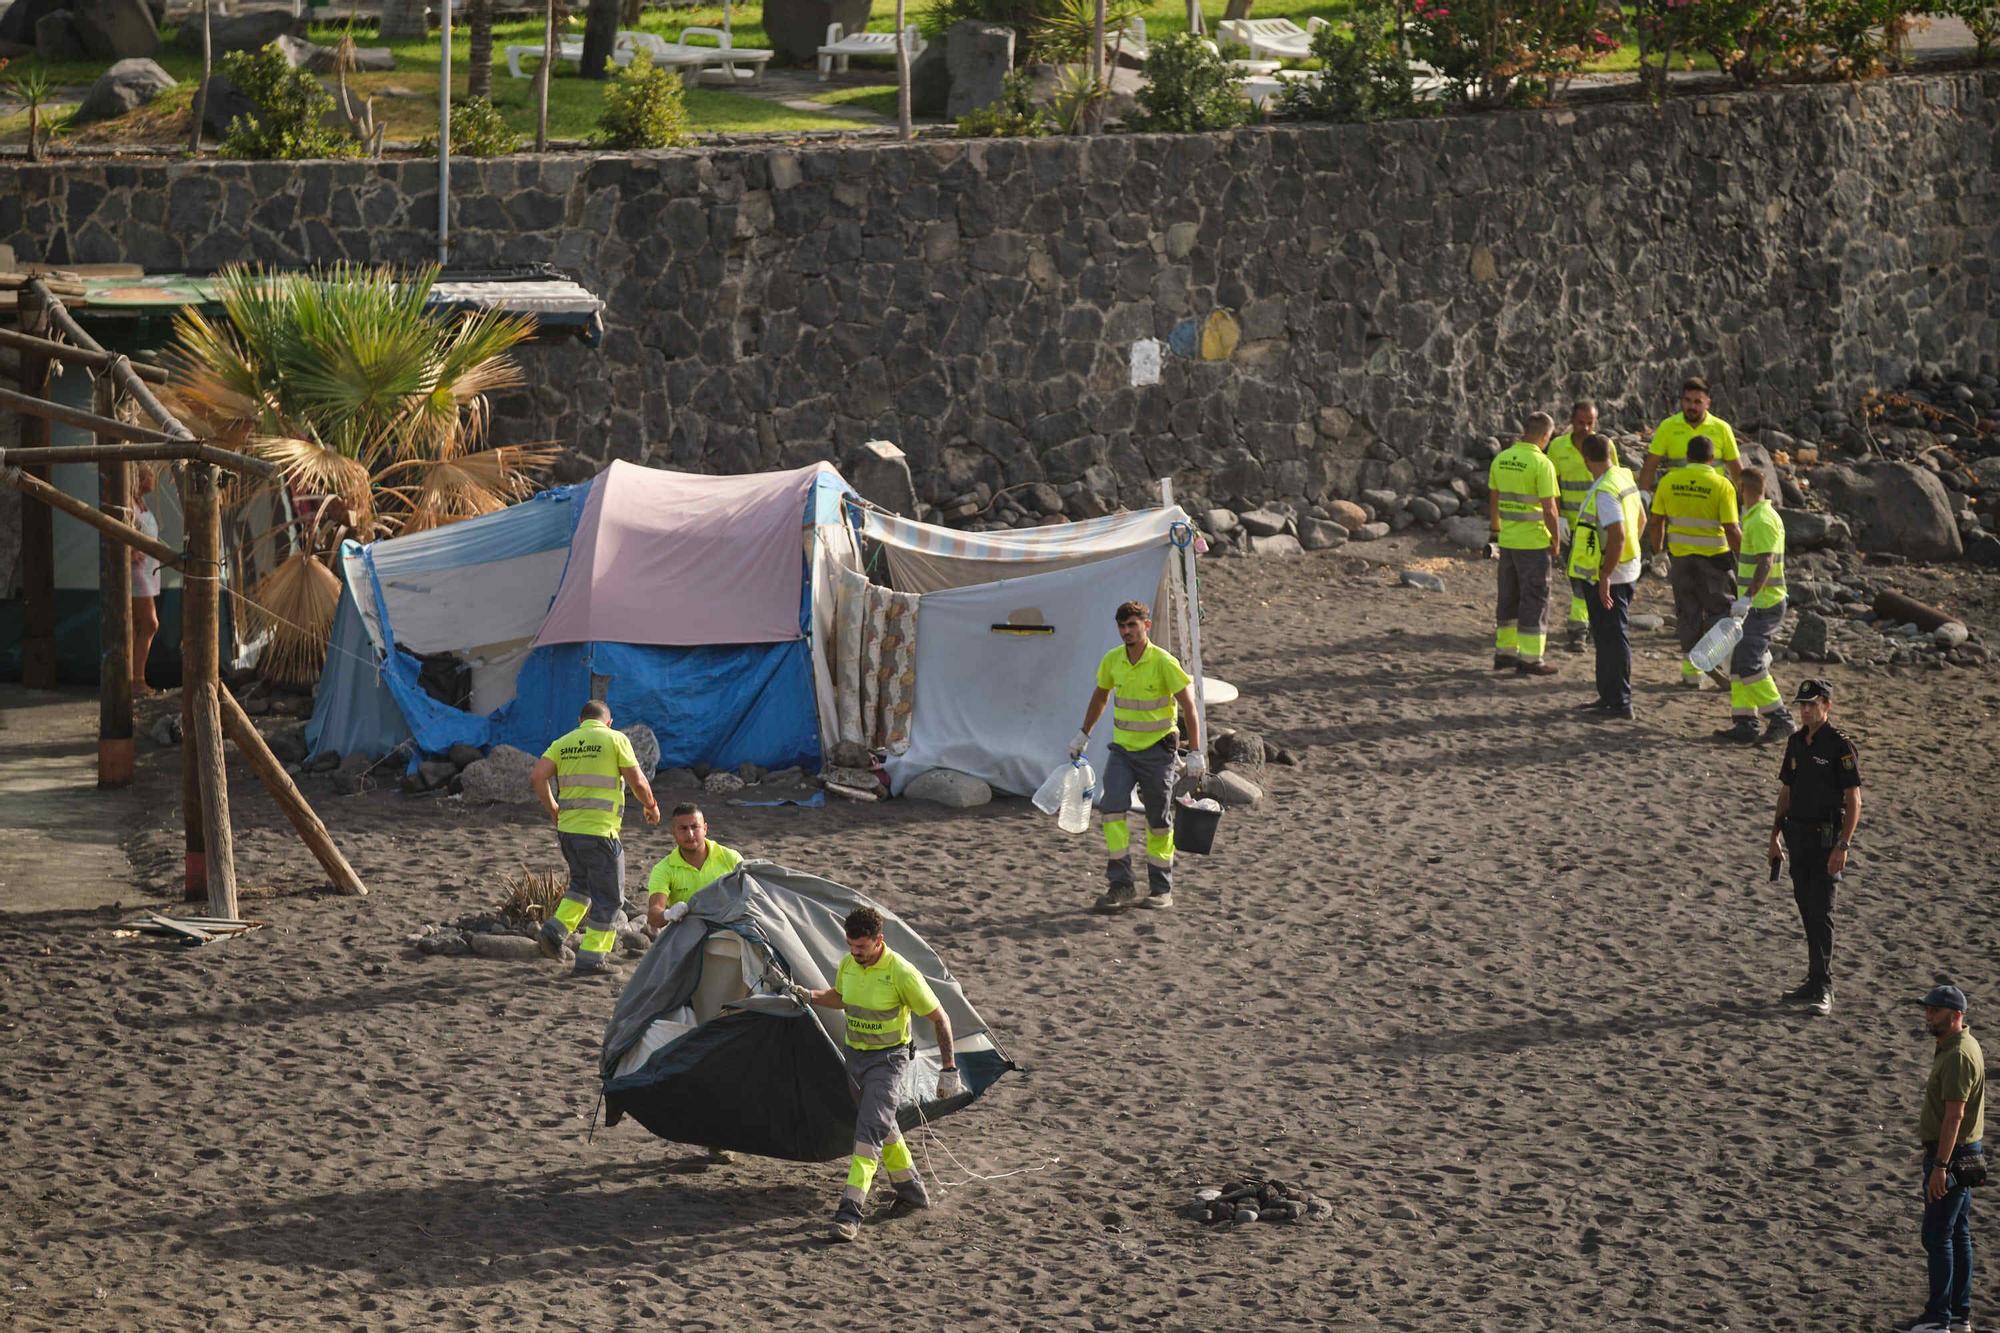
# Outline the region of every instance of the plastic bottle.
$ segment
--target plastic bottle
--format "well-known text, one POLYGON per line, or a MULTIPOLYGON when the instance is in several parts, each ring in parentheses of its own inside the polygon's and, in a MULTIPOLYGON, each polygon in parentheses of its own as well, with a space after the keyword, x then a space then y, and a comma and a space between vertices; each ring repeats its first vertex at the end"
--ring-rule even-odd
POLYGON ((1092 797, 1094 793, 1095 775, 1087 761, 1080 758, 1074 762, 1065 777, 1058 821, 1059 828, 1068 833, 1079 834, 1088 831, 1092 797))
POLYGON ((1711 627, 1688 653, 1688 660, 1697 670, 1706 673, 1727 665, 1742 637, 1744 621, 1738 618, 1724 617, 1711 627))

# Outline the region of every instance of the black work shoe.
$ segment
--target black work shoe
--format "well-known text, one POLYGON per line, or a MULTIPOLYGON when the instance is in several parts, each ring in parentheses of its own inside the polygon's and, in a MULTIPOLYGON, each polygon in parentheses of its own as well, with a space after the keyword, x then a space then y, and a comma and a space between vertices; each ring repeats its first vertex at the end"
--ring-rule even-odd
POLYGON ((1627 705, 1609 706, 1599 710, 1592 720, 1611 721, 1633 721, 1635 716, 1632 707, 1627 705))
POLYGON ((1553 665, 1544 661, 1522 662, 1516 666, 1516 673, 1521 676, 1534 677, 1545 677, 1559 674, 1559 669, 1553 665))
POLYGON ((537 936, 538 950, 544 958, 557 961, 562 959, 569 932, 559 921, 551 920, 544 924, 537 936))
POLYGON ((1156 909, 1165 909, 1173 907, 1173 896, 1171 891, 1150 893, 1146 898, 1140 899, 1138 905, 1143 908, 1156 909))
POLYGON ((1093 904, 1092 911, 1100 913, 1113 913, 1122 911, 1134 905, 1138 898, 1136 887, 1130 884, 1109 887, 1093 904))
POLYGON ((1572 626, 1567 633, 1564 646, 1566 651, 1579 654, 1584 651, 1586 640, 1584 630, 1580 627, 1572 626))
POLYGON ((1807 1001, 1807 1005, 1811 1012, 1821 1017, 1831 1014, 1833 993, 1830 985, 1816 986, 1807 1001))
POLYGON ((1774 718, 1769 721, 1760 739, 1765 743, 1786 741, 1796 730, 1796 724, 1788 717, 1783 718, 1774 718))
POLYGON ((1716 729, 1712 734, 1715 738, 1721 741, 1746 744, 1758 742, 1760 735, 1756 722, 1752 719, 1740 719, 1727 728, 1716 729))
POLYGON ((1611 706, 1601 699, 1596 699, 1585 703, 1574 705, 1575 711, 1586 712, 1600 712, 1607 711, 1611 706))
POLYGON ((1503 671, 1516 668, 1520 665, 1518 657, 1511 654, 1495 654, 1493 661, 1493 668, 1497 671, 1503 671))
POLYGON ((1781 1003, 1792 1004, 1801 1004, 1809 1002, 1817 993, 1818 987, 1812 981, 1808 980, 1784 994, 1781 998, 1781 1003))

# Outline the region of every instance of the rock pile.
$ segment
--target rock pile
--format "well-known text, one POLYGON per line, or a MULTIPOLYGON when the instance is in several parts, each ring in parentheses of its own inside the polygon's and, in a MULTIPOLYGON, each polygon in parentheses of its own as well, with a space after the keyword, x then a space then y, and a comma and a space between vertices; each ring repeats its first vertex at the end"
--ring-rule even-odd
MULTIPOLYGON (((405 943, 421 955, 455 957, 470 956, 502 961, 543 962, 536 939, 541 924, 537 921, 516 921, 500 913, 488 912, 465 915, 452 922, 426 925, 407 937, 405 943)), ((630 955, 642 955, 653 942, 642 916, 629 916, 622 910, 613 918, 621 952, 630 955)), ((566 950, 563 962, 571 961, 572 953, 566 950)))
POLYGON ((1197 1189, 1183 1211, 1184 1217, 1212 1226, 1235 1226, 1255 1222, 1294 1223, 1330 1218, 1333 1211, 1331 1203, 1310 1193, 1300 1185, 1282 1180, 1245 1179, 1197 1189))

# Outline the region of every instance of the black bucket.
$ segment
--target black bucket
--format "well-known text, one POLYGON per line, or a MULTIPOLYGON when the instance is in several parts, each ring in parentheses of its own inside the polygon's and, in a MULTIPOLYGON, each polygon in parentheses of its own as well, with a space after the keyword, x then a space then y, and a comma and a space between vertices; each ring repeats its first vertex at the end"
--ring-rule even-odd
POLYGON ((1194 854, 1209 854, 1212 849, 1216 831, 1222 815, 1222 810, 1207 810, 1183 803, 1176 803, 1174 829, 1176 851, 1194 854))

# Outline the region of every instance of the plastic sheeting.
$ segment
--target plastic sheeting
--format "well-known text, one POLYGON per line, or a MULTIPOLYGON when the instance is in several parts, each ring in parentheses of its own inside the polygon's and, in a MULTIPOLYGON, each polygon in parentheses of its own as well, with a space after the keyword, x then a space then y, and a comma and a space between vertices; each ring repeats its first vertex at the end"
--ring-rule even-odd
POLYGON ((1124 513, 1076 523, 987 533, 956 531, 857 506, 865 536, 884 544, 894 587, 902 591, 924 593, 1079 566, 1138 549, 1163 547, 1172 539, 1176 526, 1187 528, 1187 515, 1177 506, 1124 513))
POLYGON ((619 461, 598 478, 572 543, 570 567, 535 645, 590 641, 681 646, 783 642, 803 637, 800 610, 805 556, 801 530, 822 474, 838 475, 825 463, 785 472, 716 476, 660 471, 619 461))
POLYGON ((344 584, 332 628, 327 660, 316 691, 314 711, 304 730, 309 758, 328 752, 340 754, 359 753, 380 756, 410 737, 410 729, 388 688, 382 683, 377 662, 379 656, 369 638, 350 590, 344 584))
MULTIPOLYGON (((885 768, 898 795, 912 778, 936 766, 983 778, 998 789, 1027 797, 1065 756, 1095 682, 1096 664, 1118 642, 1114 610, 1125 600, 1153 600, 1175 549, 1161 541, 1129 554, 1036 575, 926 593, 922 598, 911 743, 905 754, 890 757, 885 768), (1047 633, 1011 632, 1032 625, 1049 627, 1047 633)), ((1107 719, 1096 729, 1089 752, 1093 767, 1102 772, 1112 729, 1107 719)))

